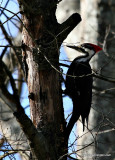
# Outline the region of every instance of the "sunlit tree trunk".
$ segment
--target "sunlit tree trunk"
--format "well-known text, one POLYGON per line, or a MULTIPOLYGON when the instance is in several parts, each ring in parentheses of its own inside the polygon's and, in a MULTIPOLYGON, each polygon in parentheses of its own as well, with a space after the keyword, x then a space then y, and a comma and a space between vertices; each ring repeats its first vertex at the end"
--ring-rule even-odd
MULTIPOLYGON (((81 150, 81 155, 84 159, 88 159, 88 156, 94 158, 98 154, 100 160, 105 159, 111 159, 113 160, 115 156, 113 153, 115 149, 115 132, 113 129, 115 125, 115 119, 114 115, 115 107, 114 89, 113 89, 115 84, 95 78, 94 79, 93 87, 93 91, 92 108, 89 117, 89 126, 90 132, 78 140, 78 149, 79 149, 89 144, 92 144, 85 148, 86 149, 81 150)), ((113 8, 115 7, 115 3, 112 1, 107 1, 99 0, 101 1, 96 1, 90 0, 92 1, 84 0, 86 1, 81 0, 81 13, 83 20, 80 33, 81 35, 81 42, 88 42, 97 44, 103 47, 103 52, 99 53, 93 58, 91 63, 92 65, 93 70, 107 78, 114 79, 115 76, 114 69, 115 71, 114 58, 115 43, 114 36, 114 29, 115 23, 113 19, 114 19, 115 10, 113 8)), ((82 130, 82 126, 80 122, 79 121, 77 132, 79 136, 83 134, 82 130)), ((86 132, 88 131, 87 129, 86 132)))

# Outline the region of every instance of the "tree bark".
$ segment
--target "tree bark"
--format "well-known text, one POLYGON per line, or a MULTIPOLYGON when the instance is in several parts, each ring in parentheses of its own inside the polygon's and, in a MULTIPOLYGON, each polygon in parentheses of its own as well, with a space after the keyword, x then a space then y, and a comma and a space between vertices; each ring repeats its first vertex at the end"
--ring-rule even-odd
POLYGON ((24 132, 27 136, 29 141, 32 152, 33 159, 53 159, 51 160, 57 159, 65 153, 67 152, 67 141, 65 141, 65 128, 66 128, 65 124, 63 108, 62 102, 61 87, 60 79, 59 58, 59 50, 61 43, 57 43, 63 41, 71 31, 81 20, 80 16, 77 13, 73 15, 67 20, 62 25, 58 24, 55 16, 57 1, 56 0, 51 3, 50 4, 50 0, 44 1, 28 1, 24 0, 20 2, 23 14, 22 16, 23 26, 23 50, 22 54, 23 58, 23 62, 25 67, 25 76, 27 81, 29 93, 30 106, 31 114, 31 118, 33 122, 34 126, 33 127, 31 122, 27 122, 26 119, 28 119, 22 112, 21 115, 17 112, 13 113, 16 117, 21 125, 24 132), (23 123, 24 116, 27 123, 27 128, 25 127, 26 123, 23 123), (35 126, 37 128, 37 132, 34 127, 35 126), (28 128, 30 132, 27 131, 28 128))
MULTIPOLYGON (((23 22, 26 28, 27 29, 23 28, 23 36, 24 34, 23 43, 25 47, 23 51, 23 55, 25 66, 27 66, 26 71, 26 77, 28 86, 29 94, 30 106, 31 114, 31 118, 34 124, 38 131, 38 132, 42 132, 43 136, 48 138, 46 140, 48 144, 45 143, 46 147, 45 150, 48 149, 43 158, 43 155, 41 151, 45 146, 44 147, 42 146, 38 152, 39 153, 41 152, 41 155, 38 154, 36 157, 39 159, 58 159, 56 158, 63 154, 63 150, 61 150, 68 146, 66 146, 64 140, 64 129, 65 125, 64 120, 64 115, 61 96, 60 77, 58 72, 54 70, 51 66, 52 64, 59 72, 58 62, 59 52, 58 54, 59 48, 56 44, 57 43, 55 39, 54 31, 53 29, 51 33, 52 26, 56 26, 55 25, 56 22, 54 18, 55 16, 51 19, 47 19, 43 14, 35 16, 37 15, 32 14, 28 19, 24 13, 23 18, 23 22), (51 24, 51 25, 46 22, 47 21, 48 21, 53 24, 51 24), (47 24, 48 26, 49 24, 49 28, 45 28, 47 24), (50 26, 51 28, 49 31, 50 26), (34 41, 37 40, 37 42, 34 41)), ((34 148, 32 154, 34 155, 35 151, 34 152, 34 148)), ((54 14, 54 12, 52 13, 51 14, 54 14)))

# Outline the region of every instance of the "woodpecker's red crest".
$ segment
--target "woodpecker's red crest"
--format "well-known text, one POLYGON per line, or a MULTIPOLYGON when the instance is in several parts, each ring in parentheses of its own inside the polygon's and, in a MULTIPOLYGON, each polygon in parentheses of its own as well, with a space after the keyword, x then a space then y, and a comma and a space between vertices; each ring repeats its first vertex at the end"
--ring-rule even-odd
POLYGON ((94 44, 89 43, 85 43, 80 46, 83 46, 90 49, 90 47, 91 45, 96 53, 102 50, 102 48, 94 44))
POLYGON ((95 54, 96 53, 102 50, 102 48, 94 44, 88 43, 83 43, 83 44, 76 46, 67 45, 67 47, 71 48, 84 54, 86 55, 84 57, 83 55, 80 59, 79 57, 79 62, 84 61, 85 62, 86 61, 90 61, 90 60, 95 54))
POLYGON ((94 44, 88 43, 83 43, 83 44, 76 46, 67 45, 67 47, 71 48, 83 53, 86 53, 85 49, 94 50, 95 54, 96 53, 102 50, 102 48, 94 44))

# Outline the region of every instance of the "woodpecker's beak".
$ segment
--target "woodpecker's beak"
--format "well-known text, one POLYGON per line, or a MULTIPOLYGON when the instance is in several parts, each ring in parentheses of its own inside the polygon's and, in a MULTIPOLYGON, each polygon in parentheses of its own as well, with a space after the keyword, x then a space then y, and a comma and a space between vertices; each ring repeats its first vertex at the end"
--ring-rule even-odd
POLYGON ((82 53, 84 53, 84 50, 81 45, 77 46, 66 45, 68 46, 67 47, 71 48, 82 53))

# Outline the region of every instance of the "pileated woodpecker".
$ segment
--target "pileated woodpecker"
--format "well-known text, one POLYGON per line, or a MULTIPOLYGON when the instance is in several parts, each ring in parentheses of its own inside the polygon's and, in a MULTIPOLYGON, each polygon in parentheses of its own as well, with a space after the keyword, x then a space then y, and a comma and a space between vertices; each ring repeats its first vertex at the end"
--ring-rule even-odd
POLYGON ((93 80, 92 76, 92 72, 91 68, 89 64, 90 59, 96 54, 94 53, 96 53, 103 49, 96 45, 88 43, 84 43, 79 46, 70 46, 68 45, 67 47, 74 49, 77 51, 81 52, 85 55, 75 58, 69 67, 69 69, 68 69, 65 83, 66 89, 66 94, 72 99, 73 103, 73 112, 67 127, 67 133, 66 131, 67 137, 68 139, 69 137, 69 135, 75 123, 79 118, 81 115, 83 126, 83 130, 84 132, 84 128, 85 120, 87 123, 87 127, 88 125, 88 118, 91 106, 92 96, 92 84, 93 80))

